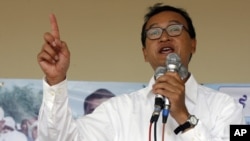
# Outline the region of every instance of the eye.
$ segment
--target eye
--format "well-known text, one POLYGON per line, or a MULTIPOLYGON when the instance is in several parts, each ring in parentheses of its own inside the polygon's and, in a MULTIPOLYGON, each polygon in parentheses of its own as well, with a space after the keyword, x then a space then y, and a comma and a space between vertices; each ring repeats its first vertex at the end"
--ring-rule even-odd
POLYGON ((153 35, 159 35, 160 33, 160 32, 159 28, 152 28, 148 30, 148 34, 153 35))
POLYGON ((172 25, 167 28, 168 32, 177 32, 181 31, 181 26, 179 25, 172 25))

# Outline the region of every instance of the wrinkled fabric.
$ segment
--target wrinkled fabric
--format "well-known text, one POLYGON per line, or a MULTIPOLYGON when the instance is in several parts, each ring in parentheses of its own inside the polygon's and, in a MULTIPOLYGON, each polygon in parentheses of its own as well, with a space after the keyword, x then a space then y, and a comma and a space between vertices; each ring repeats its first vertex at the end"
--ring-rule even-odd
MULTIPOLYGON (((152 77, 147 87, 141 89, 137 91, 128 94, 118 95, 106 101, 96 108, 96 109, 93 113, 74 120, 71 110, 69 108, 67 86, 67 80, 53 86, 49 86, 43 78, 43 89, 44 93, 39 115, 38 133, 39 141, 147 141, 149 137, 149 130, 150 120, 154 107, 155 95, 151 93, 152 86, 155 82, 152 77)), ((189 113, 195 115, 199 120, 198 124, 193 128, 183 133, 176 134, 172 131, 179 126, 175 120, 169 114, 165 128, 164 136, 166 141, 229 141, 229 124, 245 124, 243 108, 234 98, 228 95, 204 86, 197 83, 192 74, 185 85, 186 93, 186 98, 185 100, 189 113)), ((160 115, 157 125, 157 136, 158 140, 161 140, 162 134, 162 119, 160 115)), ((151 136, 153 141, 153 126, 152 128, 151 136)))

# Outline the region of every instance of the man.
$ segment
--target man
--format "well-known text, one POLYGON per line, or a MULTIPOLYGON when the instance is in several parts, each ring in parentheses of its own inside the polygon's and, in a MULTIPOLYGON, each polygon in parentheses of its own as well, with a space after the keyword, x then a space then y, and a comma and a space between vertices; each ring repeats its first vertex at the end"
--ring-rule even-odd
POLYGON ((24 119, 21 121, 20 130, 17 130, 22 133, 27 137, 28 141, 32 141, 30 135, 29 137, 29 132, 30 124, 29 120, 25 118, 26 119, 24 119))
MULTIPOLYGON (((167 72, 160 76, 155 80, 153 76, 147 87, 131 93, 117 96, 99 105, 94 112, 77 120, 73 120, 68 104, 66 75, 70 62, 70 53, 65 42, 60 40, 59 32, 55 16, 51 15, 50 19, 52 29, 51 33, 45 33, 44 38, 45 42, 41 51, 38 55, 38 62, 46 76, 43 82, 44 86, 44 99, 40 111, 38 135, 40 141, 46 140, 61 141, 141 141, 151 140, 151 125, 155 124, 155 132, 154 139, 161 137, 167 141, 204 141, 208 140, 225 141, 229 141, 229 124, 240 124, 244 123, 244 119, 242 107, 230 96, 200 85, 195 79, 193 75, 189 72, 187 77, 183 79, 180 77, 178 72, 167 72), (155 94, 163 96, 169 101, 169 114, 166 123, 157 123, 155 119, 151 121, 152 113, 154 109, 155 94), (167 125, 163 129, 161 125, 167 125)), ((183 65, 188 71, 188 65, 196 49, 196 36, 192 21, 188 14, 183 10, 171 6, 156 4, 145 16, 145 22, 142 28, 141 39, 143 47, 142 51, 145 59, 155 71, 160 66, 166 66, 166 56, 171 53, 175 53, 179 55, 183 65)), ((161 109, 156 106, 156 110, 161 109)), ((157 115, 154 111, 153 116, 157 115)))
POLYGON ((5 122, 3 134, 3 141, 28 141, 27 137, 21 132, 17 131, 15 125, 16 127, 16 124, 13 118, 9 116, 8 116, 4 118, 5 122))
POLYGON ((98 89, 92 93, 88 95, 85 99, 84 104, 83 102, 84 115, 86 115, 92 113, 96 108, 97 107, 102 103, 110 98, 115 96, 112 92, 106 89, 102 88, 98 89))
POLYGON ((32 141, 38 141, 37 128, 38 128, 37 125, 37 121, 33 122, 33 124, 31 126, 30 131, 30 135, 32 139, 32 141))

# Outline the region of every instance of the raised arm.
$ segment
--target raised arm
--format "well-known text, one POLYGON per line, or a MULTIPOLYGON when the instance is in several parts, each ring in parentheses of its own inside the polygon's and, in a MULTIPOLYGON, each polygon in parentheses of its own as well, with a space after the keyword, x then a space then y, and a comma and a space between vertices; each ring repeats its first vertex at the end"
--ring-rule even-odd
POLYGON ((56 18, 54 14, 51 14, 50 16, 51 32, 46 32, 43 37, 45 42, 42 47, 41 51, 38 53, 37 58, 39 64, 46 77, 45 77, 48 84, 50 85, 54 85, 64 80, 65 80, 68 68, 69 68, 70 62, 70 52, 68 49, 66 42, 60 40, 59 28, 57 22, 56 18))
POLYGON ((37 59, 40 66, 45 75, 46 84, 43 80, 43 98, 41 106, 39 111, 38 126, 38 141, 72 141, 78 137, 77 132, 78 134, 77 128, 70 109, 68 101, 67 85, 66 81, 62 82, 66 79, 67 71, 70 64, 70 53, 67 46, 65 42, 60 39, 59 30, 55 15, 51 13, 50 17, 51 31, 45 33, 43 37, 44 39, 44 43, 41 50, 37 55, 37 59))

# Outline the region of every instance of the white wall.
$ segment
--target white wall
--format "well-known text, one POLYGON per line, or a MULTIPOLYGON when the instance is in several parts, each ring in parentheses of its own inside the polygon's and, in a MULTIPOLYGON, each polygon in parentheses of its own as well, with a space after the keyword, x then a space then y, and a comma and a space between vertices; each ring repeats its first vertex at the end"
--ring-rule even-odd
MULTIPOLYGON (((0 15, 1 19, 0 26, 0 78, 22 78, 41 79, 43 75, 36 61, 36 55, 40 50, 43 43, 43 33, 50 30, 49 20, 48 15, 53 11, 56 15, 59 23, 61 34, 61 39, 67 41, 72 54, 71 65, 68 75, 68 79, 73 80, 100 81, 112 81, 147 82, 153 72, 149 64, 144 62, 141 50, 140 36, 140 32, 143 21, 143 17, 147 10, 146 8, 157 0, 131 0, 127 1, 109 0, 105 1, 75 0, 62 1, 58 0, 42 0, 38 1, 32 0, 2 0, 0 6, 0 15)), ((244 0, 235 1, 221 0, 202 1, 198 0, 168 0, 166 3, 185 8, 190 14, 196 27, 198 44, 196 53, 193 57, 190 68, 192 72, 201 83, 249 83, 250 62, 250 15, 250 1, 244 0)))

